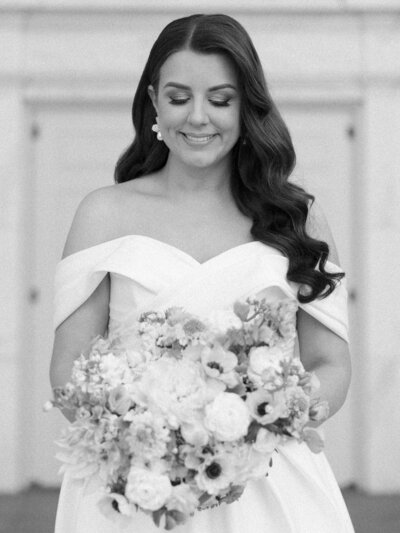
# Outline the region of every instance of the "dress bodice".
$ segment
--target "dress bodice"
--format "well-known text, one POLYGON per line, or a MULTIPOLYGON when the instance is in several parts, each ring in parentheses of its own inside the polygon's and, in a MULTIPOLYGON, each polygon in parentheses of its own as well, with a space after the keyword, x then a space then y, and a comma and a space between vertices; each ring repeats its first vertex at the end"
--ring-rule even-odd
MULTIPOLYGON (((147 236, 127 235, 77 252, 61 260, 56 267, 55 291, 54 328, 58 326, 88 298, 107 273, 111 273, 109 330, 119 327, 138 317, 143 311, 164 309, 173 305, 181 306, 190 312, 204 316, 212 310, 227 308, 236 300, 262 292, 270 298, 287 297, 295 299, 300 285, 287 280, 288 259, 278 250, 257 240, 234 247, 202 263, 175 247, 147 236)), ((348 323, 346 278, 344 277, 333 292, 326 298, 299 306, 348 342, 348 323)), ((335 263, 327 261, 326 269, 331 272, 342 271, 335 263)))
MULTIPOLYGON (((260 293, 272 299, 284 296, 295 299, 300 285, 287 281, 288 260, 279 250, 256 241, 235 247, 201 264, 192 257, 175 247, 145 236, 129 235, 82 250, 58 262, 55 279, 55 300, 54 327, 58 326, 88 298, 107 273, 111 273, 109 330, 115 331, 146 310, 160 310, 177 304, 194 313, 201 315, 230 306, 237 299, 260 293)), ((324 454, 312 454, 305 443, 289 442, 274 455, 273 466, 268 477, 249 484, 238 502, 199 513, 184 526, 186 533, 201 533, 205 531, 223 533, 237 533, 246 530, 254 532, 273 531, 279 533, 354 533, 341 493, 324 454)), ((97 505, 103 494, 100 482, 74 479, 66 475, 63 480, 57 514, 56 533, 122 533, 122 529, 101 515, 97 505)), ((299 306, 348 342, 347 301, 346 278, 343 278, 329 297, 299 306)), ((152 533, 159 532, 146 515, 138 513, 133 516, 131 530, 152 533)), ((325 267, 327 271, 336 272, 342 269, 328 261, 325 267)), ((294 349, 293 344, 286 349, 294 349)))

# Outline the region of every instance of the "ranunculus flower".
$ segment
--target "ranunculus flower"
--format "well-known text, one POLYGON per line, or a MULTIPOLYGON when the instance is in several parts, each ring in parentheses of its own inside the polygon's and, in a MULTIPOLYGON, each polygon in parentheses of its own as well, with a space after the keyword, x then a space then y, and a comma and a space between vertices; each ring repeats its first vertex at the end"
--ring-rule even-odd
POLYGON ((166 502, 172 493, 172 487, 169 479, 166 475, 154 473, 145 469, 136 467, 132 467, 127 478, 127 483, 125 491, 125 495, 130 502, 135 503, 144 509, 154 511, 160 509, 166 502))
POLYGON ((250 414, 244 401, 239 396, 234 393, 222 392, 211 403, 206 406, 205 410, 206 414, 204 422, 205 427, 211 431, 216 438, 222 441, 234 441, 246 435, 250 421, 250 414))

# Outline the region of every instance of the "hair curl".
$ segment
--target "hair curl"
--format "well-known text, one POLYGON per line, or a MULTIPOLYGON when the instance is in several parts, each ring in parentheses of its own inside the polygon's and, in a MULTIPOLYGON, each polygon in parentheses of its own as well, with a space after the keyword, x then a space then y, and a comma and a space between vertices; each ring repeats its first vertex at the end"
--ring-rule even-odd
POLYGON ((241 135, 232 151, 231 191, 240 211, 253 220, 251 233, 254 238, 281 251, 289 260, 287 280, 309 286, 308 294, 296 293, 299 303, 308 303, 317 298, 322 299, 332 293, 340 279, 345 276, 345 272, 327 273, 325 266, 329 253, 329 244, 308 236, 305 229, 309 209, 316 198, 288 179, 295 166, 296 156, 288 129, 270 95, 258 55, 246 30, 234 18, 221 14, 210 15, 197 14, 172 21, 162 31, 153 46, 139 82, 133 102, 132 117, 136 134, 132 143, 118 160, 115 171, 115 180, 118 184, 160 170, 167 161, 169 150, 165 143, 157 141, 151 127, 155 120, 155 111, 147 90, 150 83, 158 93, 160 69, 168 57, 176 52, 187 49, 204 54, 222 54, 230 60, 236 69, 241 97, 240 124, 241 135))

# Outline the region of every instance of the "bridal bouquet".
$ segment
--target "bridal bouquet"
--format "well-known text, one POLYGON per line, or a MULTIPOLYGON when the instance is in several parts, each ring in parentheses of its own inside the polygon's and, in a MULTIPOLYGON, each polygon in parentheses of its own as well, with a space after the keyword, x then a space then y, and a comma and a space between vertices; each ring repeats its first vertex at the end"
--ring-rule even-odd
POLYGON ((105 514, 128 524, 131 516, 139 510, 150 515, 158 527, 162 521, 166 530, 184 522, 198 510, 238 500, 248 481, 268 474, 274 450, 289 439, 306 442, 312 451, 318 452, 324 447, 319 433, 305 425, 311 420, 323 420, 328 414, 328 404, 315 398, 319 385, 316 375, 306 372, 300 360, 293 355, 297 302, 289 298, 273 302, 249 298, 244 301, 237 301, 231 310, 213 312, 204 320, 177 307, 161 312, 146 312, 127 330, 94 339, 88 350, 75 361, 70 382, 63 388, 54 388, 54 398, 45 406, 73 410, 76 420, 65 429, 59 444, 65 451, 57 456, 65 463, 60 471, 68 471, 78 479, 97 474, 104 487, 104 496, 98 505, 105 514))

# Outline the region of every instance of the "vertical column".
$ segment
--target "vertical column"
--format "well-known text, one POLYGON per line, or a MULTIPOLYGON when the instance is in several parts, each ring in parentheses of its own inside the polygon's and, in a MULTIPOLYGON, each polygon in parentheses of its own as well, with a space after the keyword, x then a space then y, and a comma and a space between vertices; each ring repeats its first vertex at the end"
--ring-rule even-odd
POLYGON ((0 268, 1 290, 0 321, 0 423, 1 430, 0 451, 2 470, 0 478, 0 491, 13 491, 23 486, 24 480, 22 443, 27 440, 21 432, 29 432, 29 427, 22 428, 21 417, 24 408, 21 404, 21 392, 26 384, 22 379, 21 364, 21 335, 24 326, 21 322, 24 313, 25 289, 22 282, 24 267, 21 260, 21 250, 20 245, 24 230, 23 224, 24 178, 24 119, 22 94, 20 78, 23 55, 22 50, 23 36, 21 15, 7 15, 3 14, 0 23, 0 115, 2 119, 2 128, 0 128, 0 168, 1 184, 0 207, 0 245, 1 255, 0 268))
POLYGON ((378 492, 396 491, 400 490, 400 482, 394 466, 400 464, 400 412, 398 408, 400 401, 400 284, 398 278, 400 271, 400 157, 397 134, 400 130, 400 84, 393 81, 391 85, 387 83, 370 83, 365 91, 364 140, 363 191, 365 209, 363 228, 368 244, 364 258, 366 284, 362 295, 365 321, 364 328, 366 335, 364 342, 365 351, 363 360, 359 362, 357 370, 362 373, 363 385, 362 397, 359 401, 359 410, 363 418, 363 434, 359 435, 359 446, 362 456, 361 484, 365 489, 378 492))
POLYGON ((362 418, 358 437, 360 453, 360 483, 365 489, 375 492, 400 491, 400 483, 393 466, 400 464, 400 413, 398 409, 400 397, 400 285, 397 280, 400 269, 400 157, 397 134, 400 130, 400 43, 399 20, 394 14, 370 14, 363 15, 362 43, 363 57, 362 69, 364 78, 363 150, 361 161, 360 192, 363 196, 363 219, 362 230, 365 240, 363 263, 365 286, 361 294, 365 335, 364 342, 364 357, 358 363, 357 369, 362 379, 362 390, 359 396, 359 413, 362 418))

